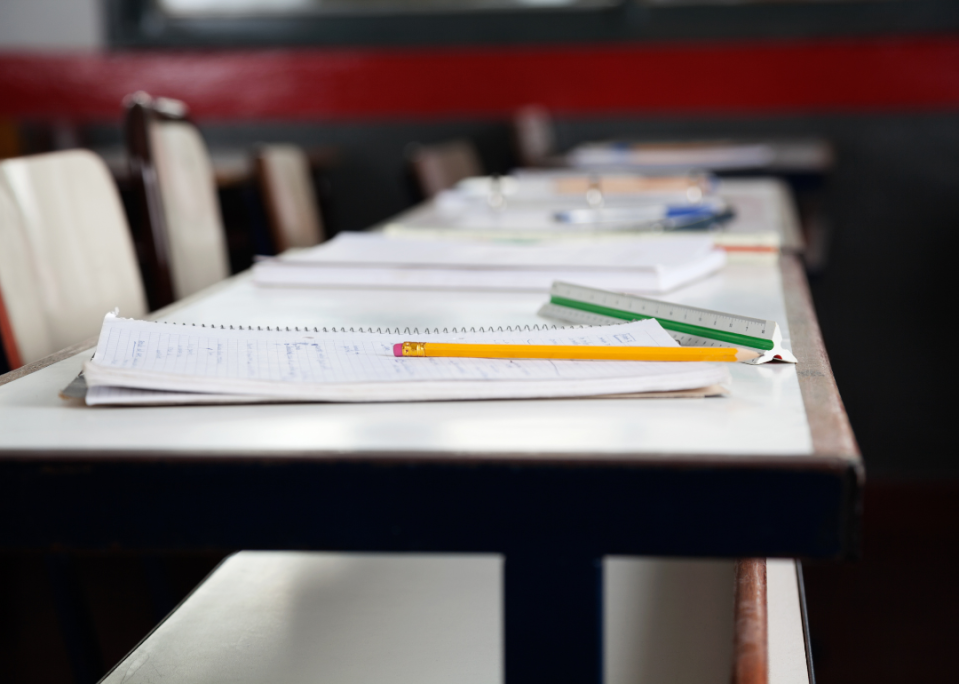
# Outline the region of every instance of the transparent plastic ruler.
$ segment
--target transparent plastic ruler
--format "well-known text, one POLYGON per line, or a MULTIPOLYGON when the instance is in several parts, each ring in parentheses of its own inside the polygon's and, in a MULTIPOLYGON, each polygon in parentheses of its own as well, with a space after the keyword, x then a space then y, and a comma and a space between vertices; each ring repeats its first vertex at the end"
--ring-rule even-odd
POLYGON ((539 310, 539 315, 569 323, 588 325, 606 325, 613 323, 654 318, 682 346, 701 346, 734 347, 759 351, 763 355, 746 363, 759 364, 774 360, 796 363, 795 355, 782 347, 782 333, 776 322, 682 305, 625 294, 617 293, 555 281, 550 292, 550 301, 539 310))

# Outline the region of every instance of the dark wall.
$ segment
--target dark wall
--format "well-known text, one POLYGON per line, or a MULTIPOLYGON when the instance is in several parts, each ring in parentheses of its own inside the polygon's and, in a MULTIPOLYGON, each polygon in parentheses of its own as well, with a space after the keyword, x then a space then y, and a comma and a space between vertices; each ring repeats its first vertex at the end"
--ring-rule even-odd
POLYGON ((959 26, 959 4, 946 0, 756 3, 713 2, 665 4, 657 7, 637 0, 623 0, 608 8, 583 10, 549 8, 502 11, 362 14, 354 16, 332 15, 310 17, 171 20, 160 12, 152 0, 105 0, 109 42, 115 48, 167 47, 328 46, 378 46, 513 45, 624 42, 652 40, 707 40, 868 36, 872 35, 955 31, 959 26))

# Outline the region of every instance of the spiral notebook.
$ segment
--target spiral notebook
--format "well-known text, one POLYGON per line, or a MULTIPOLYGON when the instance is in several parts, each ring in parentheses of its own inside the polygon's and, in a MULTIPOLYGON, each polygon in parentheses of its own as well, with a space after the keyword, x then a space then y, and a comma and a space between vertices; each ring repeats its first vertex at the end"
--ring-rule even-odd
POLYGON ((729 373, 722 364, 444 358, 394 358, 391 346, 401 341, 474 342, 513 344, 569 344, 623 346, 677 346, 676 342, 653 320, 606 326, 584 327, 528 326, 521 328, 429 330, 336 329, 308 327, 276 329, 172 324, 124 319, 109 313, 104 320, 95 355, 84 367, 87 404, 166 404, 245 403, 271 401, 316 402, 373 402, 580 397, 700 389, 729 382, 729 373))

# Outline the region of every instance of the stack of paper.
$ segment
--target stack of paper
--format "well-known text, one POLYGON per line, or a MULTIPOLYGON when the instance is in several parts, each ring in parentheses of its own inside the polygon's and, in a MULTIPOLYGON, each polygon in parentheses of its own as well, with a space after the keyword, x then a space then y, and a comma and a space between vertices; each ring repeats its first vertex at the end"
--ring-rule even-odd
POLYGON ((562 344, 620 346, 678 346, 655 320, 589 328, 439 333, 329 332, 317 327, 289 331, 190 326, 121 319, 110 313, 104 321, 94 358, 85 364, 88 404, 162 404, 245 403, 253 401, 311 401, 366 402, 573 397, 694 389, 729 381, 728 371, 722 364, 591 361, 394 357, 392 345, 405 341, 503 344, 562 344))
POLYGON ((708 236, 693 235, 628 242, 579 244, 549 243, 528 245, 450 240, 396 240, 375 234, 343 233, 325 244, 286 256, 261 262, 254 267, 254 282, 263 286, 410 288, 415 289, 467 289, 548 292, 554 280, 563 280, 597 288, 642 293, 665 292, 713 273, 725 264, 725 252, 716 248, 708 236))

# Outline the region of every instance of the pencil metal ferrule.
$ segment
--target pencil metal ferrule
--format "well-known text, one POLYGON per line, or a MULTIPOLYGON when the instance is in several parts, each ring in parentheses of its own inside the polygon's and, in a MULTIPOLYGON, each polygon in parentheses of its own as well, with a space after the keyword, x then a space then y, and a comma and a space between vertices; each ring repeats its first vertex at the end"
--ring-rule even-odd
POLYGON ((402 347, 403 357, 422 357, 426 356, 425 347, 425 343, 421 342, 404 342, 402 347))

